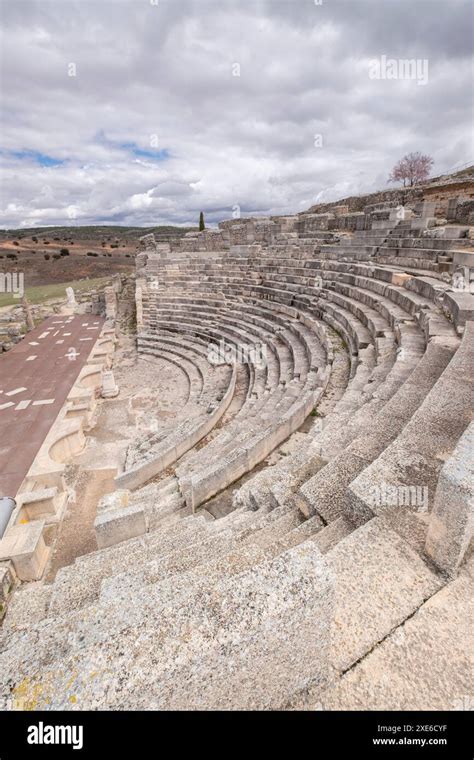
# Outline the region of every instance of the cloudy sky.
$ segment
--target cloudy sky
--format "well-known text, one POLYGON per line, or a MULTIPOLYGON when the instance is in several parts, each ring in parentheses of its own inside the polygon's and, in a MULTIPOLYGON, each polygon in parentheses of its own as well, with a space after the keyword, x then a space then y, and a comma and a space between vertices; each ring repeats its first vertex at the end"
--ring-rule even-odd
POLYGON ((2 22, 0 159, 1 167, 0 227, 58 224, 195 224, 201 209, 211 224, 234 215, 297 213, 318 202, 385 187, 393 163, 407 151, 422 150, 435 158, 434 174, 440 174, 474 159, 471 134, 473 93, 471 47, 473 3, 462 0, 107 0, 39 0, 0 0, 2 22), (400 61, 417 60, 416 76, 408 76, 400 61))

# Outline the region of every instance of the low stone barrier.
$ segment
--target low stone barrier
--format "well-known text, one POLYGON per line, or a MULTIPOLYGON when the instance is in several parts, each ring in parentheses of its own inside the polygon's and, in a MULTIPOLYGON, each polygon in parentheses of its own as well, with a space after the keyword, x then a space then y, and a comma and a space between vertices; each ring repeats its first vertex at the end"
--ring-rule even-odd
POLYGON ((463 559, 474 533, 474 466, 473 462, 474 442, 474 423, 471 423, 460 439, 452 455, 443 466, 441 470, 436 491, 433 510, 431 514, 425 548, 426 553, 441 570, 454 577, 463 559))

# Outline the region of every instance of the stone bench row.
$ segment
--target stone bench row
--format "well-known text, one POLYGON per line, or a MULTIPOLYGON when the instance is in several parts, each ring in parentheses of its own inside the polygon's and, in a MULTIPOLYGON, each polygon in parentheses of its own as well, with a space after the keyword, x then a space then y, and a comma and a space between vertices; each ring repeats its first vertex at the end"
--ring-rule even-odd
MULTIPOLYGON (((347 274, 353 273, 358 276, 367 276, 367 279, 373 282, 380 280, 386 283, 387 290, 386 295, 396 301, 404 292, 404 298, 398 301, 402 307, 408 310, 413 309, 408 300, 412 297, 406 290, 415 290, 418 280, 429 280, 429 278, 413 277, 394 270, 389 270, 361 264, 350 264, 346 262, 326 261, 314 259, 300 261, 302 266, 295 267, 294 261, 289 261, 286 270, 279 264, 257 263, 253 265, 257 271, 264 273, 275 271, 290 275, 293 270, 296 276, 304 276, 308 267, 313 269, 315 277, 321 276, 324 271, 331 271, 336 273, 347 274), (393 290, 389 287, 393 282, 393 290), (398 281, 405 284, 399 285, 398 281)), ((430 302, 439 299, 440 292, 444 294, 445 305, 444 309, 447 316, 454 321, 458 320, 461 327, 465 322, 462 312, 466 308, 465 304, 470 301, 469 294, 452 291, 449 285, 438 280, 433 280, 431 288, 424 288, 423 292, 430 302), (459 304, 464 305, 460 309, 459 304)), ((246 270, 240 270, 234 273, 237 277, 246 270)), ((413 308, 417 308, 416 302, 413 308)))
POLYGON ((216 301, 212 304, 209 299, 206 309, 199 308, 190 301, 183 303, 183 299, 176 300, 160 299, 159 304, 160 313, 167 309, 173 309, 178 314, 185 315, 191 313, 213 320, 221 319, 223 324, 250 324, 262 330, 262 339, 268 340, 274 330, 279 338, 286 344, 293 357, 293 376, 304 374, 312 363, 312 354, 318 352, 318 346, 310 333, 296 323, 283 320, 277 325, 273 324, 262 310, 258 313, 252 313, 246 304, 238 303, 231 303, 227 299, 225 308, 216 301), (305 350, 306 362, 302 363, 301 346, 305 350))
POLYGON ((262 364, 262 381, 259 388, 250 386, 249 393, 262 392, 270 381, 273 387, 284 381, 290 381, 293 377, 292 355, 286 344, 275 337, 269 338, 267 333, 243 321, 237 322, 230 320, 219 322, 202 312, 191 313, 187 308, 178 312, 178 307, 167 309, 157 307, 150 322, 150 327, 172 330, 179 333, 181 325, 183 331, 208 340, 208 350, 210 359, 216 353, 216 360, 226 361, 225 346, 233 347, 236 359, 242 361, 250 366, 262 364), (260 362, 259 348, 264 345, 266 349, 265 362, 260 362), (178 314, 180 318, 174 319, 178 314))
POLYGON ((433 387, 452 358, 459 344, 458 339, 432 338, 428 344, 426 351, 406 380, 390 395, 388 399, 379 398, 375 392, 374 398, 367 406, 367 414, 348 423, 345 433, 349 443, 340 453, 323 467, 300 488, 299 493, 305 501, 308 514, 320 514, 325 520, 330 521, 345 513, 348 486, 399 434, 433 387))
MULTIPOLYGON (((276 396, 270 394, 262 397, 261 402, 259 406, 260 412, 264 402, 268 405, 268 399, 270 395, 273 398, 272 403, 276 403, 276 396)), ((254 415, 257 410, 255 404, 258 402, 254 402, 253 408, 251 404, 247 404, 245 408, 248 415, 251 411, 254 415), (249 410, 250 406, 250 412, 249 410)), ((204 321, 203 330, 205 327, 205 319, 204 321)), ((230 431, 224 431, 230 434, 230 431)), ((281 397, 284 393, 280 393, 281 397)), ((243 412, 240 412, 241 417, 243 412)), ((207 447, 206 450, 207 453, 207 447)), ((231 427, 232 429, 232 424, 231 427)))
MULTIPOLYGON (((426 397, 396 438, 349 486, 348 515, 358 522, 379 514, 402 536, 417 549, 422 551, 426 539, 427 517, 432 510, 439 476, 444 461, 451 455, 463 433, 473 419, 474 401, 474 323, 470 322, 466 329, 461 345, 426 397), (391 497, 401 494, 408 497, 404 500, 391 497)), ((451 519, 455 520, 461 516, 453 515, 451 519)))
MULTIPOLYGON (((127 458, 124 471, 115 477, 116 488, 135 488, 164 471, 206 436, 219 421, 227 410, 234 396, 236 381, 236 370, 235 365, 231 371, 223 393, 216 387, 217 397, 213 405, 203 411, 202 415, 185 419, 176 426, 172 433, 158 439, 154 444, 147 439, 147 449, 145 455, 141 447, 138 452, 135 445, 127 458)), ((142 349, 142 353, 151 353, 156 356, 157 352, 149 349, 142 349)), ((163 351, 157 355, 164 356, 163 351)))
MULTIPOLYGON (((401 316, 400 314, 396 314, 395 317, 399 317, 401 316)), ((408 298, 410 294, 407 294, 408 298)), ((395 306, 394 308, 396 308, 395 306)), ((375 306, 375 303, 374 304, 375 306)), ((393 318, 393 315, 392 316, 393 318)))
POLYGON ((203 471, 201 470, 190 478, 190 492, 189 497, 190 505, 195 509, 209 498, 240 478, 244 474, 250 471, 267 457, 272 451, 301 426, 306 418, 314 408, 323 391, 328 378, 329 371, 319 387, 315 376, 310 371, 303 390, 295 388, 292 401, 286 410, 279 411, 278 406, 271 408, 267 424, 265 418, 257 419, 254 430, 246 431, 240 447, 233 449, 229 456, 220 460, 203 471), (254 433, 252 438, 250 433, 254 433))
POLYGON ((300 346, 304 348, 309 367, 313 364, 312 355, 317 354, 321 360, 321 351, 318 336, 313 336, 312 331, 299 324, 297 319, 298 311, 294 309, 290 315, 278 316, 277 312, 267 308, 267 302, 261 302, 258 308, 251 306, 249 302, 244 302, 229 298, 224 300, 215 298, 201 299, 177 296, 172 299, 166 298, 160 298, 160 305, 176 309, 176 302, 183 311, 193 307, 193 301, 197 304, 206 303, 210 318, 225 312, 227 320, 244 321, 260 327, 267 331, 266 336, 270 335, 272 329, 277 331, 278 337, 286 342, 295 359, 300 346))

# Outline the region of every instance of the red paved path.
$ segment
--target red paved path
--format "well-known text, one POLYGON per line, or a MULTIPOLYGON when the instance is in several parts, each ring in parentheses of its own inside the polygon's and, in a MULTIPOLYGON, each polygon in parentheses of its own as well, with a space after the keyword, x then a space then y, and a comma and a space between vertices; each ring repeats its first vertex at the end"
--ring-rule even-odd
POLYGON ((0 356, 0 495, 15 496, 20 486, 89 355, 105 321, 95 315, 80 316, 52 316, 25 336, 23 340, 8 352, 0 356), (34 403, 40 401, 51 402, 46 404, 34 403))

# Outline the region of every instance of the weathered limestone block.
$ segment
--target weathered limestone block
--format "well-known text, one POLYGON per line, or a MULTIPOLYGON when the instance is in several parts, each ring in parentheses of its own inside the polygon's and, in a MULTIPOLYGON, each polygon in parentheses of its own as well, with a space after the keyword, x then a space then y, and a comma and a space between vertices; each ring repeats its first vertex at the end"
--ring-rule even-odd
POLYGON ((77 302, 76 300, 74 291, 72 287, 67 287, 66 290, 67 302, 67 306, 69 307, 73 307, 77 306, 77 302))
POLYGON ((60 491, 56 486, 51 488, 36 489, 35 491, 29 491, 21 493, 17 497, 17 502, 21 509, 21 514, 25 516, 28 520, 35 520, 40 519, 48 515, 55 515, 59 513, 64 505, 68 494, 64 491, 60 491))
POLYGON ((426 201, 422 201, 422 202, 415 205, 415 213, 419 214, 422 218, 435 217, 436 203, 434 202, 426 201))
POLYGON ((154 701, 160 709, 251 710, 277 709, 285 706, 293 695, 310 687, 317 690, 324 687, 329 677, 329 633, 334 607, 333 583, 323 558, 313 544, 307 542, 234 578, 225 580, 195 599, 182 610, 183 623, 185 614, 189 615, 188 624, 183 626, 179 657, 166 657, 168 645, 165 641, 161 655, 165 667, 160 678, 160 687, 154 701))
POLYGON ((119 389, 115 381, 114 375, 112 370, 102 370, 102 375, 101 398, 115 398, 119 393, 119 389))
POLYGON ((136 317, 137 330, 138 334, 143 328, 143 301, 144 295, 146 291, 146 279, 137 277, 135 289, 136 317))
POLYGON ((156 243, 155 238, 153 233, 149 233, 139 238, 139 244, 142 251, 150 251, 154 252, 156 249, 156 243))
POLYGON ((112 286, 105 288, 104 292, 105 298, 105 315, 107 320, 115 320, 116 316, 117 308, 117 293, 116 289, 112 286))
POLYGON ((454 212, 454 218, 458 223, 463 224, 468 224, 470 225, 474 223, 474 199, 461 199, 460 201, 459 199, 454 212))
POLYGON ((431 514, 425 549, 427 553, 439 568, 450 575, 454 575, 463 559, 474 532, 474 423, 471 423, 459 441, 452 455, 444 465, 441 471, 436 492, 433 510, 431 514))
POLYGON ((95 291, 91 291, 91 313, 94 315, 100 315, 102 310, 101 305, 100 295, 95 291))
MULTIPOLYGON (((10 563, 2 563, 0 566, 0 605, 4 603, 8 598, 13 588, 15 580, 13 568, 11 567, 10 563)), ((1 609, 0 611, 0 617, 1 615, 1 609)))
POLYGON ((472 270, 474 279, 474 253, 469 251, 453 251, 453 264, 456 269, 457 266, 466 267, 471 270, 472 270))
POLYGON ((446 216, 448 221, 452 221, 455 219, 456 213, 456 209, 458 202, 459 198, 455 197, 448 200, 447 208, 447 212, 446 216))
POLYGON ((18 579, 26 581, 41 579, 50 551, 43 539, 44 520, 37 520, 26 524, 16 525, 9 529, 0 542, 0 561, 7 560, 12 560, 18 579))
POLYGON ((142 511, 137 515, 137 508, 129 505, 130 490, 126 489, 118 489, 102 497, 97 506, 97 517, 95 523, 96 536, 99 548, 110 546, 137 535, 142 535, 146 530, 146 526, 142 520, 142 511))
POLYGON ((96 519, 94 525, 98 547, 101 549, 144 534, 147 529, 144 509, 136 506, 130 506, 125 508, 109 509, 100 514, 96 519))

